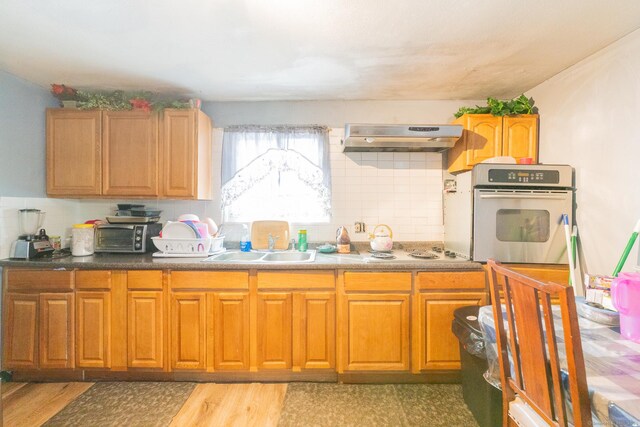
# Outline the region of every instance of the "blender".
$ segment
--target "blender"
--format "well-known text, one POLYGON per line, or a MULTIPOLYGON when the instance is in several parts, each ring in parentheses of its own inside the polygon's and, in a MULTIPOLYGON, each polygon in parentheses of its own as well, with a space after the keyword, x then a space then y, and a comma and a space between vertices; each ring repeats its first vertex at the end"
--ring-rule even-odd
POLYGON ((19 209, 19 218, 21 233, 17 240, 12 243, 10 254, 10 258, 27 259, 32 259, 47 256, 52 254, 54 250, 51 245, 44 229, 40 228, 44 220, 45 213, 37 209, 19 209))

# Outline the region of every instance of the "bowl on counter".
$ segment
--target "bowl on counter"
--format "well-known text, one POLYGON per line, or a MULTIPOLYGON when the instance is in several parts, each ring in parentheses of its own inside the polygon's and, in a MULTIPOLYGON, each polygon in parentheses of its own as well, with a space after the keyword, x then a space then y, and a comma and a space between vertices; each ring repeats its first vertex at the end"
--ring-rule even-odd
POLYGON ((332 245, 327 243, 319 246, 316 248, 319 252, 324 253, 332 253, 336 252, 337 249, 335 245, 332 245))

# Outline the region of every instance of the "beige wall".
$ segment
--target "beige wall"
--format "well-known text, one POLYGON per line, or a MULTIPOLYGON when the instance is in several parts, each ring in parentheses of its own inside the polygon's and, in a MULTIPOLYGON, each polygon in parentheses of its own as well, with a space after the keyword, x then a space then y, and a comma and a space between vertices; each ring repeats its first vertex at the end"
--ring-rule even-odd
MULTIPOLYGON (((583 245, 587 272, 611 274, 640 215, 640 107, 640 29, 527 92, 535 101, 540 110, 540 160, 545 163, 566 163, 575 166, 578 208, 576 216, 583 245)), ((623 270, 630 271, 637 265, 637 242, 623 270)))

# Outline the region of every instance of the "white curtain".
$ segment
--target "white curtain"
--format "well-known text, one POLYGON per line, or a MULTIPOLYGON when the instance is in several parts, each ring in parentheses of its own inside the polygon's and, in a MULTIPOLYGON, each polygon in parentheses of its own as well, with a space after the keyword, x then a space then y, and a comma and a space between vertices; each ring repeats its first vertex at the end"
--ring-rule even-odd
POLYGON ((248 205, 239 199, 250 197, 260 198, 260 195, 251 195, 252 191, 259 187, 263 192, 267 189, 276 194, 271 194, 273 200, 279 199, 279 205, 265 211, 265 206, 260 206, 261 210, 274 219, 288 216, 298 221, 310 215, 313 219, 328 218, 330 214, 330 176, 328 128, 321 126, 250 126, 231 126, 224 130, 222 153, 222 207, 226 220, 238 219, 241 205, 248 205), (296 199, 301 202, 294 206, 293 201, 287 202, 286 197, 296 199), (300 206, 304 201, 307 206, 300 206), (278 208, 284 212, 278 213, 278 208))

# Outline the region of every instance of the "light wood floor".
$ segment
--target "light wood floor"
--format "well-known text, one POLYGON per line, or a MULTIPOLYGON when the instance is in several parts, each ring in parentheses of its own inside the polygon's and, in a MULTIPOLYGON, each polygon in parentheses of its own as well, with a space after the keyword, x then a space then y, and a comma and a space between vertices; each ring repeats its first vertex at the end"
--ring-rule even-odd
POLYGON ((199 384, 173 420, 170 426, 277 426, 287 388, 287 384, 199 384))
POLYGON ((2 395, 3 426, 40 426, 77 397, 91 387, 94 383, 2 383, 1 387, 2 395))
MULTIPOLYGON (((171 426, 194 426, 205 425, 228 426, 277 426, 287 388, 287 384, 255 384, 198 384, 172 421, 171 426)), ((4 426, 40 426, 57 413, 77 397, 91 387, 94 383, 1 383, 2 401, 2 417, 4 426)))

